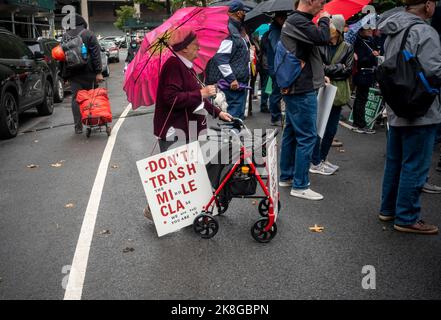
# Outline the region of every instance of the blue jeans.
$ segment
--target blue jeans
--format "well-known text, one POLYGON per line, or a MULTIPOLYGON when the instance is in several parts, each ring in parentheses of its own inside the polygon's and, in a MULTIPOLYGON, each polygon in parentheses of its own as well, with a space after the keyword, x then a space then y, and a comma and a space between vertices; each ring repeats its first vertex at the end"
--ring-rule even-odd
POLYGON ((293 189, 307 189, 309 186, 309 171, 313 150, 316 142, 317 134, 317 129, 316 125, 317 117, 317 93, 314 91, 303 94, 295 95, 288 95, 284 97, 286 105, 286 124, 283 133, 281 148, 281 160, 280 162, 281 172, 280 181, 286 181, 293 179, 293 189))
POLYGON ((314 150, 312 157, 312 165, 318 165, 321 161, 325 161, 332 145, 333 140, 337 132, 340 116, 343 107, 337 107, 333 106, 331 110, 323 138, 322 140, 318 135, 317 137, 317 141, 315 145, 314 150))
POLYGON ((428 175, 432 158, 433 146, 436 134, 436 125, 427 125, 429 126, 409 127, 390 127, 388 136, 387 149, 387 156, 383 182, 381 206, 380 212, 384 215, 395 216, 395 224, 402 225, 412 225, 418 221, 421 212, 420 195, 428 175))
POLYGON ((226 100, 228 104, 227 112, 232 116, 236 118, 244 119, 245 108, 247 96, 248 91, 246 90, 237 91, 229 90, 225 90, 223 91, 226 97, 226 100))
POLYGON ((272 79, 272 92, 269 98, 269 108, 271 115, 271 121, 274 122, 280 121, 282 116, 281 111, 280 103, 282 99, 282 95, 281 93, 275 77, 271 77, 272 79))
POLYGON ((264 72, 260 72, 260 84, 261 96, 260 109, 261 111, 264 110, 268 109, 268 102, 269 96, 266 92, 265 90, 268 83, 269 77, 268 73, 264 72))

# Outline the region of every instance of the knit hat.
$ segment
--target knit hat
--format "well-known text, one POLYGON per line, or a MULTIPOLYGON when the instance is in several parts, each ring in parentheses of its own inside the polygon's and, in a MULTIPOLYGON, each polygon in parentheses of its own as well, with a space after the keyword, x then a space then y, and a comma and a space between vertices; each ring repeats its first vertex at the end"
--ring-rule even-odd
POLYGON ((168 42, 168 44, 172 47, 173 51, 178 52, 184 49, 189 45, 195 40, 197 36, 195 32, 194 32, 192 28, 185 26, 183 26, 179 28, 175 30, 174 30, 168 42))
POLYGON ((331 19, 331 23, 333 24, 337 31, 338 31, 341 33, 343 33, 345 24, 345 20, 343 16, 344 15, 338 14, 334 15, 332 15, 331 19))

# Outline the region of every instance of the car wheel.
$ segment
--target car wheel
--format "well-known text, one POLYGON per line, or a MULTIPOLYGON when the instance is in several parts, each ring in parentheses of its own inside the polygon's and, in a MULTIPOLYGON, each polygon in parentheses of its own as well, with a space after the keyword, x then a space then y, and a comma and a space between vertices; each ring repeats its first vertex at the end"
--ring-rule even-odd
POLYGON ((52 115, 54 108, 54 95, 52 85, 49 81, 46 81, 45 88, 45 97, 42 103, 38 106, 37 105, 37 110, 40 116, 52 115))
POLYGON ((19 121, 18 112, 18 105, 16 100, 13 94, 9 92, 5 92, 1 99, 0 104, 0 139, 7 139, 12 138, 16 136, 18 132, 19 121))
POLYGON ((63 102, 64 98, 64 87, 63 80, 60 78, 58 78, 55 88, 54 99, 55 102, 59 103, 63 102))

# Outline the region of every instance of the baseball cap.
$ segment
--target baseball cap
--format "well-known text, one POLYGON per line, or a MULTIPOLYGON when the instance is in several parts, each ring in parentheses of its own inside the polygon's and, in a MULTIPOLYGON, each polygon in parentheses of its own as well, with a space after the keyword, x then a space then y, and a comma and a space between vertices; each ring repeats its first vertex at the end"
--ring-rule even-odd
POLYGON ((229 5, 229 11, 230 13, 234 13, 240 11, 249 11, 244 5, 241 1, 233 0, 229 5))

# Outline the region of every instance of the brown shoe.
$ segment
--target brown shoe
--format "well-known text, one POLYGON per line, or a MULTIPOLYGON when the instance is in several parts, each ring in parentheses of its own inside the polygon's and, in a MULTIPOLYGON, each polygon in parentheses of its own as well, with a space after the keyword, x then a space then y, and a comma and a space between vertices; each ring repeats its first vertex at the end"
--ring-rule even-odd
POLYGON ((148 205, 144 208, 143 212, 145 217, 150 220, 153 220, 151 211, 149 205, 148 205))
POLYGON ((344 144, 340 141, 336 139, 334 139, 332 143, 332 147, 342 147, 343 145, 344 144))
POLYGON ((395 217, 390 215, 385 215, 381 213, 378 216, 380 220, 386 222, 391 221, 395 219, 395 217))
POLYGON ((412 225, 394 225, 394 229, 402 232, 411 233, 422 234, 426 234, 430 235, 439 233, 438 232, 438 227, 434 225, 427 224, 423 221, 421 220, 416 223, 412 225))

